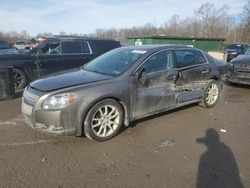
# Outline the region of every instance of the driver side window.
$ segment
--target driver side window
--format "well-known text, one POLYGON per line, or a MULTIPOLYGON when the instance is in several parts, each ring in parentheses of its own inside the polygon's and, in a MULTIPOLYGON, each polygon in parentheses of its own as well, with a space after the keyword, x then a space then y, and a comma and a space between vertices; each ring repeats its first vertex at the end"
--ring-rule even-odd
POLYGON ((145 61, 141 68, 145 70, 147 74, 157 72, 166 70, 170 70, 173 66, 173 60, 171 51, 162 51, 154 54, 145 61))

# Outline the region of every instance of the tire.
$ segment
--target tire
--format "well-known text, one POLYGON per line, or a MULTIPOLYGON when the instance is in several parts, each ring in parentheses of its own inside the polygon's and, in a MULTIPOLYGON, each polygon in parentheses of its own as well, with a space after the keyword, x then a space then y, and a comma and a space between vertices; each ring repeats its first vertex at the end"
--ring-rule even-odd
POLYGON ((13 68, 14 79, 14 83, 15 89, 24 89, 26 86, 28 82, 27 76, 26 76, 25 72, 19 69, 15 68, 13 68))
POLYGON ((105 141, 110 139, 117 135, 122 126, 124 118, 124 114, 123 109, 120 104, 115 101, 111 99, 106 99, 99 102, 92 107, 89 111, 84 122, 84 132, 87 137, 92 140, 99 141, 105 141))
POLYGON ((220 96, 221 91, 220 82, 215 80, 210 80, 204 92, 203 99, 202 97, 202 102, 198 104, 201 106, 208 108, 215 106, 218 101, 218 100, 220 96))

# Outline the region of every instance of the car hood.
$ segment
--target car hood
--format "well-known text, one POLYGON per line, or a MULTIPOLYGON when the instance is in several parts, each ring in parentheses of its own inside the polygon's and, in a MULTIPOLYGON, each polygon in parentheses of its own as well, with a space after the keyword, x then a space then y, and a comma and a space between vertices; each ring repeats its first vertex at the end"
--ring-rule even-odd
POLYGON ((42 91, 51 91, 55 90, 74 86, 79 85, 95 82, 113 78, 112 76, 105 75, 93 72, 86 71, 81 68, 76 68, 78 69, 73 69, 61 72, 43 77, 37 80, 30 83, 30 87, 42 91))
POLYGON ((250 55, 240 55, 238 56, 231 61, 233 63, 240 63, 241 62, 250 64, 250 55))
POLYGON ((225 52, 230 53, 237 52, 238 54, 240 50, 236 49, 225 49, 225 52))

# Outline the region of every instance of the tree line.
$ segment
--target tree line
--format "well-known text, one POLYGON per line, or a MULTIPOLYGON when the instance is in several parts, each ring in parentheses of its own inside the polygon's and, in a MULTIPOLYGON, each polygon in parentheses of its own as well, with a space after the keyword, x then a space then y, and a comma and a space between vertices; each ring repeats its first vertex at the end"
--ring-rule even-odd
MULTIPOLYGON (((208 2, 201 5, 194 13, 192 17, 188 17, 184 19, 180 19, 180 15, 174 15, 168 20, 160 26, 156 26, 152 23, 148 23, 142 26, 137 26, 130 28, 113 28, 107 29, 97 28, 93 33, 87 34, 74 33, 70 33, 70 35, 75 35, 106 38, 112 38, 120 41, 125 44, 128 37, 149 36, 155 35, 176 36, 192 36, 197 37, 220 38, 226 38, 226 43, 250 43, 250 0, 248 1, 243 8, 242 13, 240 17, 236 19, 228 14, 229 6, 225 5, 217 9, 214 4, 208 2)), ((27 31, 23 31, 19 33, 12 31, 14 32, 0 32, 0 40, 3 39, 11 42, 15 42, 17 40, 27 39, 31 38, 27 31)), ((37 36, 48 36, 54 34, 47 32, 37 34, 37 36)), ((59 35, 67 35, 67 32, 60 32, 59 35)))

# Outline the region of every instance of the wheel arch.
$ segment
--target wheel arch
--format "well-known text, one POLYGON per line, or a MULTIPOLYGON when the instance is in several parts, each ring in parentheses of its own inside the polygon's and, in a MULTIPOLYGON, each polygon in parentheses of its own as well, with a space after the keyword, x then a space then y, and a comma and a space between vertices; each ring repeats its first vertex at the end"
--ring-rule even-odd
POLYGON ((210 80, 213 80, 220 81, 220 78, 217 76, 212 76, 211 75, 210 80))
POLYGON ((223 83, 220 77, 216 76, 213 76, 209 79, 211 80, 209 81, 214 80, 218 82, 220 82, 220 88, 222 91, 223 87, 223 83))
POLYGON ((78 130, 78 131, 77 135, 79 136, 84 135, 84 131, 83 127, 87 116, 90 110, 93 106, 101 101, 108 99, 114 100, 116 102, 122 107, 124 115, 124 118, 123 122, 124 126, 129 126, 130 120, 129 115, 129 111, 127 106, 120 98, 112 96, 104 96, 106 97, 99 98, 93 101, 89 104, 85 110, 81 110, 80 114, 78 115, 81 117, 79 121, 78 130))

